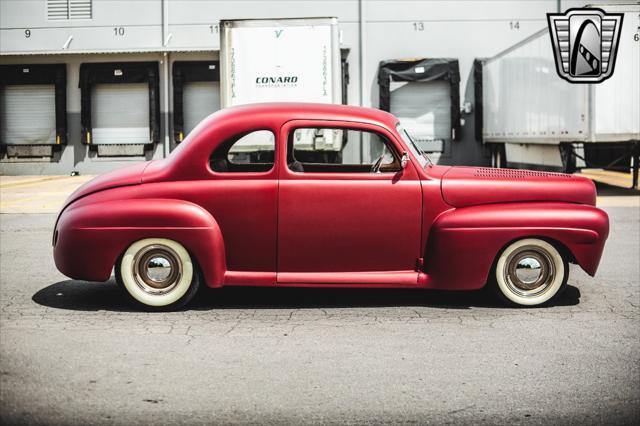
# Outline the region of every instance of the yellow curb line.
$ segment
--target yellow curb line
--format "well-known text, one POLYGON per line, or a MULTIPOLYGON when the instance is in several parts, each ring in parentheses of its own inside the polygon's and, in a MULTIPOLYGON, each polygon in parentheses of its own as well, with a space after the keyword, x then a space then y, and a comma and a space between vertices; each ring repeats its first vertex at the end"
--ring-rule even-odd
POLYGON ((48 176, 50 177, 37 178, 21 181, 10 183, 0 183, 0 188, 10 188, 18 186, 29 185, 63 178, 67 176, 48 176))
POLYGON ((22 198, 6 201, 0 202, 0 209, 9 205, 13 205, 17 203, 23 203, 40 200, 43 200, 44 198, 40 196, 35 196, 33 197, 22 198))
POLYGON ((32 180, 25 182, 20 182, 4 184, 0 184, 0 189, 10 188, 23 187, 38 185, 43 182, 54 181, 61 181, 73 179, 77 177, 65 176, 56 176, 54 177, 49 177, 36 180, 32 180))

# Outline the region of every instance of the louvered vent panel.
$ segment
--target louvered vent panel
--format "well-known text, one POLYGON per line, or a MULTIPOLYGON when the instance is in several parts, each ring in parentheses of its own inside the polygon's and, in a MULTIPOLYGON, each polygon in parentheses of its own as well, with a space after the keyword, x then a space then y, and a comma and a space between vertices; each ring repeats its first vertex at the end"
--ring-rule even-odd
POLYGON ((47 16, 49 20, 88 19, 92 19, 92 0, 47 0, 47 16))
POLYGON ((92 0, 69 0, 69 19, 92 19, 92 0))
POLYGON ((474 177, 485 178, 521 179, 534 178, 572 178, 572 175, 561 173, 548 172, 528 170, 517 169, 485 168, 480 167, 475 169, 474 177))
POLYGON ((68 0, 47 0, 47 16, 48 20, 64 20, 68 19, 69 15, 68 16, 69 9, 68 0))

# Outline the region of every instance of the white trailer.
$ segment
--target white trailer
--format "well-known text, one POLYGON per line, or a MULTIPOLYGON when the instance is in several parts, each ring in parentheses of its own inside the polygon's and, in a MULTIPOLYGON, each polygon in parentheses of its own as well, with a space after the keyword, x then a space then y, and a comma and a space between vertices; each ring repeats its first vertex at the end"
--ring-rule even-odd
POLYGON ((501 166, 523 167, 561 170, 569 173, 577 168, 592 167, 627 170, 633 167, 633 185, 638 186, 638 156, 640 148, 640 42, 637 37, 640 30, 640 5, 604 5, 599 7, 608 12, 624 13, 614 75, 600 84, 572 84, 560 78, 556 72, 551 42, 547 27, 484 62, 482 69, 483 113, 483 142, 494 144, 494 165, 501 166))
MULTIPOLYGON (((337 17, 325 18, 266 19, 224 20, 220 22, 221 104, 223 108, 236 105, 265 102, 293 102, 342 103, 342 68, 337 17)), ((331 152, 339 152, 344 142, 329 132, 325 134, 307 134, 308 147, 331 152)), ((259 149, 261 145, 270 146, 271 142, 257 139, 245 142, 243 148, 249 151, 259 149)))

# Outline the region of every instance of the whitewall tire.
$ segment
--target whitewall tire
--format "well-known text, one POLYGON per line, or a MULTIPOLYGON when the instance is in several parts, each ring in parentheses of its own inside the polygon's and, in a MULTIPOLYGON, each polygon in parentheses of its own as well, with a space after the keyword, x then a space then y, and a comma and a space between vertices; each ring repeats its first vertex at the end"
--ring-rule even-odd
POLYGON ((569 270, 567 262, 553 245, 543 240, 535 238, 526 238, 514 242, 504 249, 497 260, 494 272, 494 289, 503 300, 511 305, 532 307, 545 304, 560 295, 566 286, 569 270))
POLYGON ((199 286, 199 280, 197 269, 188 252, 182 245, 173 240, 161 238, 148 238, 133 243, 120 258, 115 271, 117 279, 133 302, 140 305, 148 310, 175 310, 183 306, 193 298, 199 286))

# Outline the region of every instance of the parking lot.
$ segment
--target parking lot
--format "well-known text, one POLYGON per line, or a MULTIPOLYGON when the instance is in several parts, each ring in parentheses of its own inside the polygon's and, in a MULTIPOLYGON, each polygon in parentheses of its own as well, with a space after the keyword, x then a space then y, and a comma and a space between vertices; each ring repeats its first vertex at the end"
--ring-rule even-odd
POLYGON ((2 424, 90 424, 177 423, 200 424, 336 423, 345 424, 382 423, 426 424, 430 423, 595 424, 633 424, 640 416, 640 195, 600 184, 598 202, 610 215, 611 233, 598 274, 594 279, 573 265, 568 289, 556 306, 536 309, 504 309, 486 292, 462 293, 405 290, 283 289, 238 288, 204 289, 186 312, 151 314, 132 311, 121 296, 113 279, 104 284, 69 280, 56 270, 51 254, 51 234, 61 197, 86 179, 82 177, 40 181, 3 178, 0 223, 0 396, 2 424))

